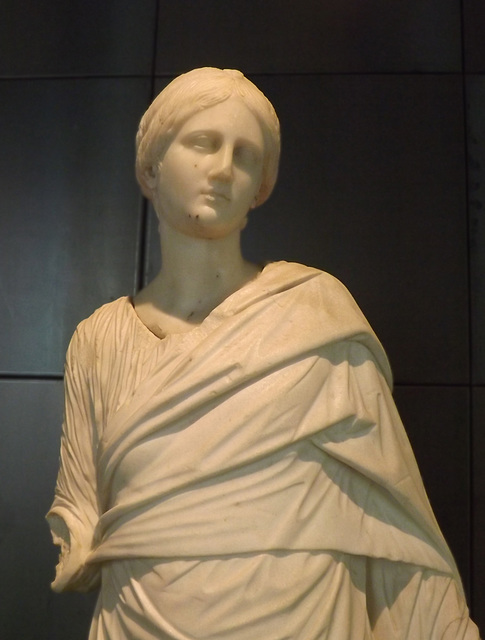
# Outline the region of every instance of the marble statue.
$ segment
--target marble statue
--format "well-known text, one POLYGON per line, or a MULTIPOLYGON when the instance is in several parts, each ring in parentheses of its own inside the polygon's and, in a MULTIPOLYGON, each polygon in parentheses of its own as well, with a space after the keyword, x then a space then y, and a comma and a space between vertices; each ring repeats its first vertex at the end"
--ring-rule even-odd
POLYGON ((144 195, 152 201, 159 219, 163 269, 141 293, 106 304, 78 326, 68 350, 65 374, 66 401, 59 473, 53 505, 47 517, 61 554, 53 587, 54 591, 100 589, 89 640, 458 640, 477 640, 479 631, 470 620, 455 562, 433 516, 413 454, 391 396, 391 372, 381 345, 348 291, 333 277, 314 268, 278 261, 262 268, 243 259, 239 240, 250 210, 267 200, 276 182, 279 156, 279 123, 273 107, 262 93, 238 71, 202 68, 177 77, 154 101, 140 122, 137 138, 136 175, 144 195))

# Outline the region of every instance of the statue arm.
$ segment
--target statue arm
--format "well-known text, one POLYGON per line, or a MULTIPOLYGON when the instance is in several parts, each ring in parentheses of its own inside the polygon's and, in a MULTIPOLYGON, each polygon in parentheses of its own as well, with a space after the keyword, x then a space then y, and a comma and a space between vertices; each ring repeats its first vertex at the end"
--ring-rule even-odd
POLYGON ((67 355, 65 371, 65 410, 61 441, 60 462, 54 501, 47 516, 54 544, 60 547, 59 563, 56 568, 56 576, 51 586, 54 591, 74 590, 87 591, 95 587, 98 581, 97 567, 86 564, 87 557, 92 550, 93 536, 99 514, 96 485, 96 475, 94 459, 96 440, 91 397, 86 370, 89 348, 78 329, 72 340, 67 355))

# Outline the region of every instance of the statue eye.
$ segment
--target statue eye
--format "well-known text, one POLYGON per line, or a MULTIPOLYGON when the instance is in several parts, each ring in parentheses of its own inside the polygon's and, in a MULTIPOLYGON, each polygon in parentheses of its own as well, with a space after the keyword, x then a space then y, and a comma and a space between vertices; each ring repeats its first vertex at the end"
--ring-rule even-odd
POLYGON ((197 151, 209 153, 212 153, 218 150, 219 143, 216 137, 208 134, 204 134, 200 133, 192 136, 185 142, 187 146, 197 151))
POLYGON ((252 145, 242 145, 235 148, 234 153, 234 158, 236 162, 241 166, 247 167, 256 166, 262 162, 262 159, 260 151, 252 145))

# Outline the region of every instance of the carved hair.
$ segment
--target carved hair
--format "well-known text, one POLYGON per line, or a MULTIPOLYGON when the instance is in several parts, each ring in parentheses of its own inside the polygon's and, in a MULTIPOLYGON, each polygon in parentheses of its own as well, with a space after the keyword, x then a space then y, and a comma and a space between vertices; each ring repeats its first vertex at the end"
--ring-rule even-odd
POLYGON ((256 206, 262 204, 272 192, 277 176, 280 151, 280 137, 279 122, 273 106, 260 90, 239 71, 206 67, 196 69, 177 77, 157 96, 141 119, 136 138, 136 176, 144 195, 151 199, 151 192, 145 181, 145 172, 156 165, 182 125, 194 114, 234 96, 240 98, 257 119, 261 127, 264 140, 263 172, 261 185, 256 201, 256 206))

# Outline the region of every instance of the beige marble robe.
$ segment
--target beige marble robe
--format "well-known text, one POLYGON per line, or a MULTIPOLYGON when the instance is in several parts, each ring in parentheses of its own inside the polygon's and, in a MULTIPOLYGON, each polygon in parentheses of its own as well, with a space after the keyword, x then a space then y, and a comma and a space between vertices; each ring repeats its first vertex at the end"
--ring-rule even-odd
POLYGON ((196 329, 159 340, 142 325, 128 297, 104 306, 79 326, 69 349, 66 371, 66 411, 56 496, 48 518, 64 520, 71 535, 54 588, 88 588, 103 576, 90 640, 159 639, 206 640, 358 640, 374 638, 380 640, 476 640, 479 632, 469 619, 457 568, 432 514, 408 440, 392 400, 390 370, 382 348, 347 290, 330 275, 294 263, 268 264, 259 277, 228 298, 196 329))

